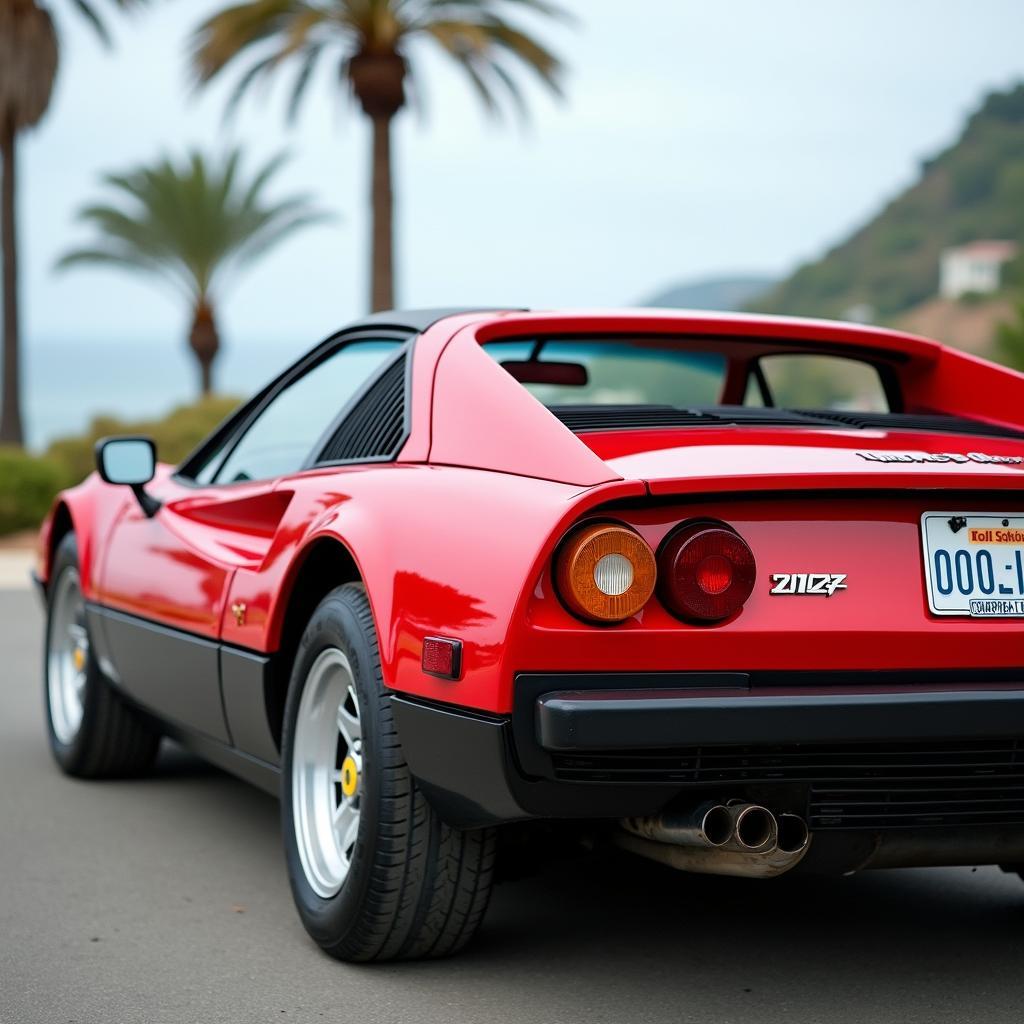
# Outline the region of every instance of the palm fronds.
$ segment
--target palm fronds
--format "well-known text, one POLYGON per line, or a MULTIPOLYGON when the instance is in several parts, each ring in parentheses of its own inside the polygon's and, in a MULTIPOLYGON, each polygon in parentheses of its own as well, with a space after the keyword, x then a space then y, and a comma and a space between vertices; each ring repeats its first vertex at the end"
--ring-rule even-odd
POLYGON ((264 193, 284 161, 284 155, 275 156, 246 182, 240 172, 241 154, 235 149, 219 162, 212 162, 196 151, 179 165, 166 158, 123 174, 110 174, 103 179, 112 196, 110 201, 91 205, 81 210, 78 219, 95 229, 95 241, 67 253, 57 265, 62 268, 83 264, 112 264, 156 276, 195 302, 205 301, 212 291, 219 289, 240 269, 297 230, 329 218, 306 194, 269 201, 264 193))
MULTIPOLYGON (((103 44, 109 46, 113 43, 104 19, 93 0, 68 0, 76 12, 86 21, 103 44)), ((123 10, 143 4, 147 0, 109 0, 113 5, 123 10)))
POLYGON ((214 14, 198 28, 192 39, 192 65, 198 84, 207 83, 231 65, 241 70, 228 107, 232 110, 252 85, 294 60, 298 68, 289 105, 290 117, 297 111, 315 65, 326 51, 333 54, 339 80, 350 77, 353 58, 401 56, 408 63, 416 43, 421 39, 437 45, 460 68, 488 111, 498 114, 508 102, 525 114, 526 106, 518 75, 523 69, 536 75, 544 86, 559 94, 563 67, 558 57, 526 30, 508 18, 517 9, 553 18, 566 16, 562 7, 547 0, 246 0, 214 14))

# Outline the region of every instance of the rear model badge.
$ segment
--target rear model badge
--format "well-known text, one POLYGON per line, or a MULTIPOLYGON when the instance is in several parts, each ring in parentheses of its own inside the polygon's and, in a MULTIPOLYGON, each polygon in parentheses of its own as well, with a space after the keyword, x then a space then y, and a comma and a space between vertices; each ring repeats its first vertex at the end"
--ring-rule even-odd
POLYGON ((1024 465, 1024 456, 993 455, 977 452, 971 452, 966 454, 956 453, 930 453, 915 451, 887 451, 883 452, 873 451, 856 451, 857 455, 864 460, 880 463, 898 464, 913 463, 947 463, 962 464, 971 463, 1003 465, 1024 465))
POLYGON ((776 595, 814 595, 830 597, 838 591, 847 589, 847 574, 821 573, 777 573, 771 575, 772 586, 769 594, 776 595))

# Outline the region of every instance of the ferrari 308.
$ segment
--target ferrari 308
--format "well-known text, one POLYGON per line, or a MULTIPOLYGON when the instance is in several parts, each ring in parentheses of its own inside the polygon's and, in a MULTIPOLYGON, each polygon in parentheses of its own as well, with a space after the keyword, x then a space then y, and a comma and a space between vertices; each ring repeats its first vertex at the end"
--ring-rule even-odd
POLYGON ((540 312, 473 310, 378 313, 330 337, 244 404, 177 467, 161 464, 148 437, 108 437, 97 446, 97 472, 58 497, 41 531, 38 576, 47 611, 44 683, 50 747, 65 773, 94 778, 142 773, 165 736, 280 797, 286 863, 298 912, 312 939, 341 960, 442 956, 462 948, 482 922, 503 842, 512 830, 557 827, 685 871, 756 877, 913 865, 1024 864, 1024 376, 922 338, 857 324, 692 312, 540 312))

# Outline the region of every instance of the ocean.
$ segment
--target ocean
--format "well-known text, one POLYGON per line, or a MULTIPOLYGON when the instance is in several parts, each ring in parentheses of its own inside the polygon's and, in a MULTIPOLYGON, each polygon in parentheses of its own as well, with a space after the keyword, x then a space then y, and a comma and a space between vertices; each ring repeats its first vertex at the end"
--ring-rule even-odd
MULTIPOLYGON (((127 419, 159 417, 175 406, 195 399, 198 391, 198 373, 193 357, 184 342, 110 340, 81 342, 64 339, 30 339, 24 343, 23 404, 27 446, 34 451, 42 450, 55 438, 82 432, 96 415, 108 414, 127 419)), ((225 345, 215 362, 214 379, 217 393, 245 398, 252 394, 313 345, 306 339, 291 344, 266 340, 225 345)))

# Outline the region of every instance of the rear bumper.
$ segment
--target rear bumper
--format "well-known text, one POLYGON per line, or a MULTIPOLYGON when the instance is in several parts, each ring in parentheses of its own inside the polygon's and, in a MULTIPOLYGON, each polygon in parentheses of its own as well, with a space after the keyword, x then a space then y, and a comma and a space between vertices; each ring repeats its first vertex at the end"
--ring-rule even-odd
POLYGON ((603 819, 652 814, 683 793, 696 799, 751 796, 806 817, 813 828, 875 830, 947 825, 1024 826, 1024 680, 1014 682, 1008 673, 977 673, 977 682, 957 684, 943 675, 932 684, 891 677, 871 688, 753 687, 743 674, 596 676, 521 675, 516 680, 516 706, 511 716, 488 715, 395 694, 391 700, 409 767, 439 812, 454 825, 472 827, 530 818, 603 819))
POLYGON ((1024 689, 883 693, 771 694, 695 695, 691 692, 653 689, 628 691, 562 691, 543 694, 535 702, 536 736, 539 746, 547 752, 641 750, 715 744, 774 745, 814 742, 855 742, 956 737, 960 739, 985 738, 1018 734, 1024 736, 1024 689))

